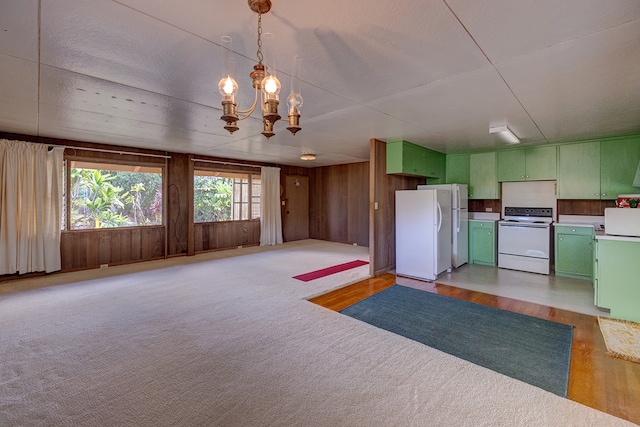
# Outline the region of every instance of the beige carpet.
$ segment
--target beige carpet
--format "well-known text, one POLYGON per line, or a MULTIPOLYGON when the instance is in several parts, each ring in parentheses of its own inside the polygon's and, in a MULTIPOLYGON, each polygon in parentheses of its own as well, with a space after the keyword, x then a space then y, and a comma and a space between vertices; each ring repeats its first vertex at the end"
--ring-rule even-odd
POLYGON ((640 364, 640 323, 616 319, 599 317, 598 320, 601 332, 602 332, 609 355, 619 358, 635 362, 640 364))
POLYGON ((291 276, 358 259, 368 260, 366 248, 315 241, 286 244, 274 250, 250 250, 251 254, 203 262, 38 289, 38 283, 26 283, 24 287, 37 289, 0 295, 0 425, 137 426, 462 426, 497 425, 514 426, 620 426, 632 424, 305 301, 309 297, 360 279, 368 275, 368 265, 303 284, 291 276))

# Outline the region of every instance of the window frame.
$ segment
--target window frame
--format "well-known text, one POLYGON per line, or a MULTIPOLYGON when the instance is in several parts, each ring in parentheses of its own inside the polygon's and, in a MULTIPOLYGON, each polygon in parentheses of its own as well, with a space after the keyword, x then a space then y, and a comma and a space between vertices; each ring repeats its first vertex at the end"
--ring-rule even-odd
MULTIPOLYGON (((210 166, 206 164, 194 164, 192 177, 193 193, 192 205, 194 214, 192 220, 193 224, 217 224, 231 222, 237 222, 260 221, 260 215, 253 219, 252 215, 255 195, 253 190, 254 184, 254 177, 258 177, 261 183, 261 175, 260 171, 256 172, 249 170, 238 168, 231 169, 222 167, 210 166), (248 189, 247 202, 239 202, 240 206, 247 205, 248 219, 235 219, 216 221, 197 221, 195 217, 195 205, 196 199, 195 180, 196 176, 204 176, 208 175, 199 175, 198 172, 226 174, 231 174, 246 175, 247 179, 246 188, 248 189)), ((261 195, 258 193, 258 204, 260 207, 261 201, 261 195)), ((231 203, 233 207, 236 203, 233 198, 233 192, 231 203)))

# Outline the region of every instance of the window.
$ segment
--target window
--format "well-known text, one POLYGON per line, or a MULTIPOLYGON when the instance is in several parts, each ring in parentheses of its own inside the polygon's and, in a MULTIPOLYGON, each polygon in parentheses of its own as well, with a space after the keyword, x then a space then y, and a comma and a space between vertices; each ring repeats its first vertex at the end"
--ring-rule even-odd
POLYGON ((69 195, 65 197, 65 222, 70 230, 138 226, 162 225, 162 168, 155 166, 125 165, 82 161, 68 161, 64 172, 69 174, 69 195), (66 197, 71 201, 66 205, 66 197))
POLYGON ((248 173, 205 170, 194 170, 194 222, 238 221, 256 219, 260 218, 260 176, 248 173))

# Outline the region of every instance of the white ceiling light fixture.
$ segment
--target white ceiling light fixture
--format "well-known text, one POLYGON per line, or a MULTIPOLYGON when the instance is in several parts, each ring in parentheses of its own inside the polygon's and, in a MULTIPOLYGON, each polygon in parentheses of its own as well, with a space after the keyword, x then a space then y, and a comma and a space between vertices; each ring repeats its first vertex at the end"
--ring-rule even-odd
MULTIPOLYGON (((262 134, 268 139, 274 135, 273 126, 281 117, 278 112, 279 96, 281 85, 276 75, 276 69, 273 63, 263 64, 264 58, 262 52, 262 15, 270 11, 271 7, 271 0, 248 0, 248 4, 252 11, 258 13, 257 63, 250 75, 255 92, 254 102, 251 108, 247 110, 236 110, 235 98, 238 91, 238 85, 235 79, 235 60, 232 56, 232 39, 228 36, 223 36, 221 45, 223 65, 223 75, 218 85, 219 91, 223 98, 222 104, 224 112, 220 119, 226 122, 225 129, 232 133, 238 130, 237 122, 248 118, 255 110, 260 98, 260 106, 264 127, 262 134)), ((299 110, 303 103, 300 93, 300 84, 299 75, 301 58, 295 57, 292 77, 291 92, 287 100, 289 107, 289 125, 287 129, 294 135, 300 130, 299 121, 300 115, 299 110)))
POLYGON ((505 125, 499 125, 497 126, 490 126, 489 131, 492 134, 499 134, 504 140, 510 144, 517 144, 521 142, 519 138, 505 125))
POLYGON ((315 154, 305 153, 300 158, 301 160, 310 161, 317 159, 315 154))

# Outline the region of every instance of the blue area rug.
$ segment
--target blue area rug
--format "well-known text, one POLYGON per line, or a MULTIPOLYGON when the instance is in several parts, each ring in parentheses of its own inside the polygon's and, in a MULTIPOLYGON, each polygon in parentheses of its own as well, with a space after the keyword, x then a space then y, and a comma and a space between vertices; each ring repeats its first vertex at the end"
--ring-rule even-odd
POLYGON ((564 397, 567 393, 573 330, 572 326, 520 314, 402 286, 395 285, 345 309, 341 313, 408 338, 564 397))

